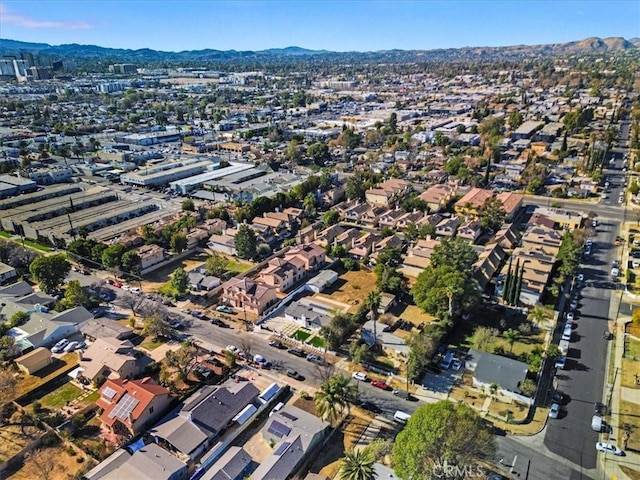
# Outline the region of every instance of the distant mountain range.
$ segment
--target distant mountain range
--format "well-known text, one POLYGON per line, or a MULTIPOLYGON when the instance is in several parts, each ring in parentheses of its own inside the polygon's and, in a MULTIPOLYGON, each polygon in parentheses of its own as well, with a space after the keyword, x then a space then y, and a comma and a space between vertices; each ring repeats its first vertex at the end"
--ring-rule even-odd
POLYGON ((63 45, 51 45, 43 43, 33 43, 4 39, 0 39, 0 55, 13 55, 26 52, 59 58, 94 59, 107 59, 115 61, 152 63, 159 62, 188 62, 227 61, 270 61, 286 59, 290 60, 302 57, 306 60, 318 59, 335 61, 344 58, 366 61, 404 61, 463 60, 501 58, 519 58, 543 55, 552 56, 581 53, 602 53, 640 48, 640 38, 625 39, 621 37, 613 37, 605 38, 591 37, 580 41, 541 45, 519 45, 500 47, 470 47, 428 50, 392 50, 372 52, 332 52, 324 50, 310 50, 295 46, 255 51, 245 51, 205 49, 176 52, 159 51, 151 49, 140 49, 136 50, 108 48, 92 45, 67 44, 63 45))

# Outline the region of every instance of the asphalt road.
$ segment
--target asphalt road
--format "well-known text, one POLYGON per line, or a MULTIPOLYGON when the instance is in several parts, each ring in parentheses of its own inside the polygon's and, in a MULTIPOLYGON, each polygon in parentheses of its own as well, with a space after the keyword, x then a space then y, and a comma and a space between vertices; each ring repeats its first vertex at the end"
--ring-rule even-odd
MULTIPOLYGON (((606 371, 607 342, 603 337, 603 332, 607 330, 612 295, 619 295, 609 277, 614 258, 620 259, 621 249, 613 245, 620 228, 620 219, 625 216, 624 206, 618 203, 618 196, 624 192, 624 174, 622 170, 622 156, 616 156, 614 162, 606 173, 611 185, 610 197, 599 205, 597 234, 594 238, 593 255, 581 265, 581 272, 585 274, 586 284, 580 292, 580 299, 576 317, 576 326, 571 340, 566 369, 556 372, 557 387, 565 393, 566 398, 559 418, 548 422, 543 444, 551 451, 570 461, 582 469, 595 469, 598 462, 595 444, 598 440, 598 433, 590 429, 595 403, 602 400, 606 371)), ((628 135, 628 130, 624 130, 623 135, 628 135)))

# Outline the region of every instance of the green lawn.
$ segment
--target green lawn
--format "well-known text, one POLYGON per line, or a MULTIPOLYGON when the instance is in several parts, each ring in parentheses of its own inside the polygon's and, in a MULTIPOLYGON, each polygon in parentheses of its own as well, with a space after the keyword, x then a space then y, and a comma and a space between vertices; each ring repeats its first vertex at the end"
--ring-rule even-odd
POLYGON ((298 330, 294 333, 293 338, 303 342, 308 338, 310 337, 311 333, 308 332, 300 329, 301 330, 298 330))
POLYGON ((315 336, 311 338, 311 339, 308 343, 318 348, 324 348, 325 344, 323 337, 315 336))
POLYGON ((34 249, 39 250, 45 252, 52 252, 53 250, 52 248, 45 245, 43 245, 34 241, 28 240, 29 239, 24 239, 24 244, 34 249))
POLYGON ((164 343, 165 343, 165 341, 159 340, 155 341, 153 340, 149 337, 147 337, 140 345, 140 347, 145 348, 148 350, 153 350, 157 348, 164 343))
POLYGON ((12 238, 13 236, 13 235, 7 232, 1 231, 0 232, 0 237, 7 238, 12 238))
POLYGON ((640 360, 640 341, 636 340, 632 338, 626 337, 625 340, 625 358, 632 360, 640 360))
POLYGON ((247 262, 237 259, 233 258, 229 258, 229 262, 226 267, 227 271, 236 273, 242 273, 248 270, 253 266, 251 263, 247 262))
POLYGON ((43 397, 40 401, 44 407, 53 408, 59 408, 65 406, 69 402, 74 400, 84 392, 81 389, 70 383, 67 383, 54 391, 43 397))

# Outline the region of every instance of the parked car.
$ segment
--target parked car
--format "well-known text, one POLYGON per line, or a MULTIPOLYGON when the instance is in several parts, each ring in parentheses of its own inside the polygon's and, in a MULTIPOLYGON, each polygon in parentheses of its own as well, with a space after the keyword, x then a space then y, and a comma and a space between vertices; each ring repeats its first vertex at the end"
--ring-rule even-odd
POLYGON ((578 282, 583 282, 585 279, 585 277, 583 273, 579 273, 577 277, 578 282))
POLYGON ((382 409, 373 402, 365 400, 361 400, 357 402, 357 406, 365 410, 369 411, 373 413, 381 413, 382 409))
POLYGON ((561 404, 564 402, 564 394, 562 391, 558 390, 556 390, 553 395, 552 398, 552 400, 554 403, 561 404))
POLYGON ((316 355, 312 354, 310 354, 306 356, 307 361, 309 361, 317 364, 322 365, 324 364, 324 360, 320 357, 316 355))
POLYGON ((555 364, 555 368, 560 369, 565 369, 566 363, 566 359, 567 359, 566 355, 562 355, 557 359, 555 364))
POLYGON ((399 389, 395 389, 394 391, 393 389, 393 395, 406 400, 410 400, 411 396, 407 391, 399 389))
POLYGON ((390 389, 389 385, 384 382, 385 381, 377 380, 372 380, 371 383, 371 385, 377 388, 379 388, 383 390, 388 390, 390 389))
POLYGON ((253 357, 253 361, 258 364, 261 368, 270 368, 271 366, 271 362, 269 362, 266 358, 261 355, 256 355, 253 357))
POLYGON ((211 323, 220 327, 225 328, 229 328, 229 325, 221 320, 222 319, 216 318, 215 317, 210 319, 211 323))
POLYGON ((567 321, 572 322, 574 320, 575 316, 573 311, 569 311, 571 312, 568 312, 566 317, 567 319, 567 321))
POLYGON ((269 342, 269 346, 279 349, 281 349, 285 348, 285 346, 281 341, 277 340, 272 340, 274 341, 269 342))
POLYGON ((623 456, 625 455, 623 451, 619 448, 611 444, 603 442, 597 442, 596 445, 596 450, 599 451, 607 453, 611 453, 617 456, 623 456))
POLYGON ((80 344, 78 341, 72 341, 68 343, 66 347, 64 347, 63 352, 68 353, 68 352, 72 352, 79 348, 80 344))
POLYGON ((234 310, 230 307, 226 305, 218 305, 220 306, 216 307, 216 311, 225 313, 230 314, 234 313, 234 310))
POLYGON ((114 287, 118 288, 122 288, 124 284, 122 283, 117 281, 113 281, 112 284, 114 287))
POLYGON ((61 353, 65 347, 69 344, 69 340, 65 339, 63 339, 58 342, 51 348, 51 352, 54 353, 61 353))
POLYGON ((356 380, 365 382, 369 380, 368 379, 367 375, 363 372, 355 372, 352 374, 352 378, 356 379, 356 380))
POLYGON ((452 363, 451 368, 455 371, 459 371, 462 367, 462 361, 458 359, 454 359, 452 363))
POLYGON ((233 345, 227 345, 226 348, 226 350, 235 354, 237 354, 241 351, 238 348, 233 345))
POLYGON ((304 377, 295 370, 287 370, 287 376, 300 381, 304 380, 304 377))
POLYGON ((559 415, 560 409, 560 405, 556 403, 553 403, 551 406, 548 416, 549 416, 549 418, 557 419, 559 415))
POLYGON ((289 353, 296 356, 301 357, 301 358, 306 357, 306 353, 302 350, 298 348, 290 348, 286 351, 289 353))

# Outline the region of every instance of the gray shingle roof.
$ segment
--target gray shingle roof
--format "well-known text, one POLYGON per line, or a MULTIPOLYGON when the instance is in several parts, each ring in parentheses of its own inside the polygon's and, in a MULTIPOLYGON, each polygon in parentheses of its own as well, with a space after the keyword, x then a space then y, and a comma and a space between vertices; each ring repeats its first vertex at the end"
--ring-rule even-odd
POLYGON ((489 384, 496 383, 501 388, 516 393, 521 393, 520 388, 520 384, 525 380, 528 370, 528 364, 498 355, 482 352, 477 352, 471 349, 469 354, 478 356, 477 363, 474 374, 475 379, 482 383, 489 384))

